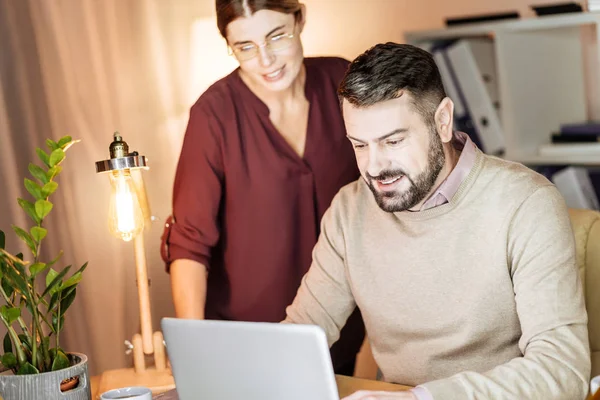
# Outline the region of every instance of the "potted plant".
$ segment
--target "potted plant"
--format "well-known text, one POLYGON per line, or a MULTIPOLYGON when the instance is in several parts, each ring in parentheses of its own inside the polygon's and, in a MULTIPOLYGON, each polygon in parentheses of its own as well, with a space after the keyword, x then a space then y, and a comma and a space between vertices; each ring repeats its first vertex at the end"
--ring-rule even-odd
POLYGON ((48 199, 58 188, 57 177, 61 172, 67 149, 75 143, 69 135, 56 142, 49 139, 46 143, 50 152, 37 147, 36 152, 44 166, 29 163, 29 171, 34 179, 25 178, 24 185, 33 200, 19 198, 18 203, 33 222, 32 227, 26 229, 12 225, 13 231, 26 245, 31 254, 26 258, 22 253, 12 254, 5 249, 5 234, 0 230, 0 305, 0 320, 7 331, 3 341, 3 352, 0 361, 5 371, 0 377, 0 399, 91 399, 86 355, 64 352, 59 339, 65 320, 65 314, 75 299, 78 284, 86 267, 86 263, 71 274, 71 266, 55 268, 62 255, 62 251, 49 261, 43 261, 42 244, 48 233, 43 224, 54 206, 48 199))

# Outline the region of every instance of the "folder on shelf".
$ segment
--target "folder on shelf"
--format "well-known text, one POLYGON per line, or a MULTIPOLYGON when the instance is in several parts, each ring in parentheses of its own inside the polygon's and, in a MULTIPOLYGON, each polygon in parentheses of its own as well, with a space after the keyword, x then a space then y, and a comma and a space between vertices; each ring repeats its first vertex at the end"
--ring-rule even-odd
POLYGON ((469 135, 471 139, 476 145, 480 149, 485 152, 489 151, 485 147, 482 142, 468 110, 465 105, 464 96, 460 90, 451 64, 446 53, 448 43, 444 43, 434 47, 431 51, 441 76, 444 87, 447 95, 454 102, 454 128, 455 130, 464 132, 469 135))
POLYGON ((505 140, 498 113, 499 105, 498 89, 495 68, 494 45, 491 39, 483 38, 479 39, 461 39, 448 46, 445 54, 455 76, 457 85, 464 98, 464 106, 468 111, 486 153, 495 154, 502 154, 505 149, 505 140))
POLYGON ((598 210, 600 208, 598 199, 587 169, 580 167, 567 167, 557 172, 553 175, 552 180, 555 185, 564 198, 568 207, 573 208, 580 208, 598 210))

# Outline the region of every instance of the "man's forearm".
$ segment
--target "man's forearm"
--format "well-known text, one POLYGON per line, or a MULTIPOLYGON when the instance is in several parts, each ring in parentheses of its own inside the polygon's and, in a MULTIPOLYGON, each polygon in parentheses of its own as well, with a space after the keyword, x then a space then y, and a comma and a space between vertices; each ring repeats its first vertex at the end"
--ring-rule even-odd
POLYGON ((429 391, 434 399, 455 400, 494 398, 499 400, 504 399, 583 400, 586 395, 590 372, 590 363, 587 330, 585 323, 560 327, 540 335, 528 345, 524 357, 516 358, 485 373, 463 372, 448 378, 423 384, 429 391))
POLYGON ((202 264, 196 261, 185 259, 174 260, 170 267, 171 283, 172 293, 176 316, 177 318, 192 319, 204 319, 204 312, 206 300, 207 280, 207 268, 202 264))

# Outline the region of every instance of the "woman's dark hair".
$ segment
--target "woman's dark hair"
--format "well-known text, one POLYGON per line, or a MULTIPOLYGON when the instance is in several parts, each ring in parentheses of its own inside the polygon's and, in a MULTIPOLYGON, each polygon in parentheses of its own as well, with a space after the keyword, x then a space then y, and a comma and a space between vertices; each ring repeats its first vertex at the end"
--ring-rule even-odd
POLYGON ((294 14, 297 21, 301 15, 301 3, 297 0, 216 0, 217 26, 222 36, 226 39, 226 29, 229 23, 238 18, 250 16, 256 12, 262 10, 270 10, 288 14, 294 14))

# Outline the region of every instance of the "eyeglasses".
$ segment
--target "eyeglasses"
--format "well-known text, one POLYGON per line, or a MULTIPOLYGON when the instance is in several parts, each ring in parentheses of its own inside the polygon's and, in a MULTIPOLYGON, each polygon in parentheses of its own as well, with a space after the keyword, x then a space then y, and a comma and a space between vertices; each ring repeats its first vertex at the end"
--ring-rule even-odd
POLYGON ((247 61, 257 56, 260 48, 265 47, 270 51, 275 52, 283 50, 290 47, 293 43, 294 33, 281 33, 283 34, 278 34, 269 38, 262 44, 258 45, 255 43, 251 42, 228 48, 229 55, 235 55, 238 61, 247 61))

